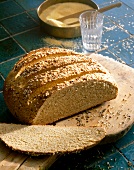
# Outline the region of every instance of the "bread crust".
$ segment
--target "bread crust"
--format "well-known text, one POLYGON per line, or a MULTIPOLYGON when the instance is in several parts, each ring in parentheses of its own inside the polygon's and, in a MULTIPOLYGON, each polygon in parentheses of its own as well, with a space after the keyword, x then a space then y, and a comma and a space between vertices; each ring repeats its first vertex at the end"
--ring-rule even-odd
POLYGON ((114 79, 108 71, 100 64, 92 59, 94 54, 90 56, 74 52, 74 51, 61 48, 42 48, 32 51, 27 54, 16 63, 14 67, 11 71, 6 79, 4 84, 4 88, 3 92, 6 104, 13 115, 21 122, 27 124, 49 124, 54 122, 60 119, 70 116, 79 112, 85 110, 109 100, 116 98, 118 92, 118 88, 116 83, 114 79))

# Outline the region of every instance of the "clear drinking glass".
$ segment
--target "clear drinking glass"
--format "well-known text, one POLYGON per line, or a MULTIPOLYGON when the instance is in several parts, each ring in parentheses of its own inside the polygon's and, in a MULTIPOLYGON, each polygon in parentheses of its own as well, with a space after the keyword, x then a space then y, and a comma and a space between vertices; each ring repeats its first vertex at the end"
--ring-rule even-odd
POLYGON ((90 10, 85 12, 84 12, 80 15, 79 19, 80 21, 81 33, 83 46, 86 50, 90 51, 94 51, 99 49, 101 45, 102 34, 103 28, 103 21, 104 15, 101 13, 97 12, 97 10, 90 10))

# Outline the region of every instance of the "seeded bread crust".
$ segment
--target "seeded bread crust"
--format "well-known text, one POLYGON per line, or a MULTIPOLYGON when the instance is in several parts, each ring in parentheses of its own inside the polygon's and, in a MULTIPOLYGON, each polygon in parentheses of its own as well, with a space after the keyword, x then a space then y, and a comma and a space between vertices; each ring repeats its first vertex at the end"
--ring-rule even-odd
POLYGON ((19 60, 9 74, 5 81, 4 86, 4 95, 5 101, 9 109, 14 116, 21 122, 27 124, 49 124, 54 122, 62 118, 68 117, 81 111, 85 110, 109 100, 116 98, 118 92, 118 88, 116 82, 107 70, 101 65, 96 61, 92 59, 95 54, 90 55, 90 56, 82 54, 69 50, 61 48, 42 48, 37 50, 32 51, 19 60))

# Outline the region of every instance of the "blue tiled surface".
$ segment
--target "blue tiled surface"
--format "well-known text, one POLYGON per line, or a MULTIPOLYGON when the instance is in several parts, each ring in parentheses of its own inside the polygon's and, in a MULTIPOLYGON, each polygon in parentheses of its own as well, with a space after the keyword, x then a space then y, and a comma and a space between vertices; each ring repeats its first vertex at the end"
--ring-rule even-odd
POLYGON ((124 61, 127 63, 125 64, 131 65, 129 64, 134 63, 134 37, 130 38, 130 37, 128 38, 123 40, 118 42, 118 43, 112 45, 112 47, 110 47, 110 51, 111 51, 119 57, 124 61))
MULTIPOLYGON (((55 46, 67 48, 72 49, 79 52, 84 52, 81 40, 81 37, 73 39, 63 39, 52 37, 48 35, 41 30, 38 17, 36 11, 37 7, 45 0, 0 0, 0 122, 13 122, 15 121, 7 108, 3 98, 3 91, 4 80, 13 66, 18 60, 18 59, 31 50, 46 46, 47 47, 51 47, 55 46)), ((109 169, 116 170, 134 170, 134 125, 129 131, 123 138, 112 144, 102 146, 98 146, 86 151, 83 151, 79 153, 75 153, 61 157, 50 169, 53 170, 62 169, 67 170, 76 170, 78 169, 85 170, 89 169, 94 170, 104 169, 105 170, 109 169)), ((113 9, 104 13, 105 14, 104 23, 104 29, 102 43, 102 47, 99 53, 119 61, 120 62, 124 62, 131 67, 134 68, 134 1, 128 0, 121 0, 124 4, 119 8, 113 9)), ((93 0, 101 7, 117 2, 119 0, 93 0)))
POLYGON ((21 46, 23 46, 26 50, 28 52, 34 49, 40 48, 41 47, 46 46, 45 39, 47 36, 45 33, 40 30, 40 28, 35 28, 35 29, 28 31, 18 35, 14 36, 15 40, 21 44, 21 46))
POLYGON ((21 56, 17 57, 16 57, 12 59, 8 60, 7 61, 0 64, 0 72, 4 78, 6 78, 8 74, 13 67, 15 63, 19 60, 20 57, 23 57, 21 56))
POLYGON ((97 168, 106 170, 107 169, 116 170, 120 169, 118 170, 122 170, 126 169, 127 170, 129 168, 127 160, 125 160, 122 154, 118 152, 117 152, 113 154, 108 157, 103 159, 102 161, 97 163, 93 168, 96 169, 97 169, 97 168))
POLYGON ((1 24, 0 26, 0 40, 5 38, 9 37, 9 35, 6 31, 2 26, 1 24))
POLYGON ((2 21, 1 20, 2 25, 6 28, 6 31, 7 29, 9 33, 12 34, 20 33, 27 30, 31 29, 35 27, 37 27, 38 24, 27 14, 26 13, 22 13, 22 14, 11 17, 6 19, 2 21))
POLYGON ((122 29, 117 26, 113 23, 111 22, 107 22, 109 23, 104 24, 103 32, 103 36, 102 41, 106 41, 107 40, 109 41, 109 45, 117 42, 127 38, 129 37, 129 34, 127 33, 122 29))
MULTIPOLYGON (((134 12, 132 8, 127 6, 123 3, 121 7, 119 8, 115 8, 111 10, 104 12, 105 16, 106 15, 111 19, 115 21, 119 18, 123 18, 123 17, 134 13, 134 12)), ((108 3, 106 4, 105 5, 105 6, 110 4, 108 3)))
POLYGON ((125 136, 126 137, 124 137, 120 140, 118 140, 115 144, 116 148, 121 149, 128 145, 129 144, 134 143, 134 125, 125 136), (126 141, 126 139, 127 139, 127 140, 126 141))
POLYGON ((132 34, 133 36, 134 32, 134 13, 132 14, 131 14, 119 19, 119 20, 116 21, 117 24, 130 34, 132 34))
POLYGON ((38 17, 37 12, 37 11, 35 9, 33 10, 28 11, 28 13, 38 24, 40 21, 38 17))
POLYGON ((36 8, 43 2, 45 1, 43 0, 14 0, 19 4, 26 10, 28 10, 36 8))
POLYGON ((130 162, 133 166, 134 164, 134 141, 133 143, 122 149, 121 150, 122 152, 125 156, 130 162))
POLYGON ((25 10, 14 1, 12 0, 8 0, 10 1, 1 2, 0 7, 0 20, 4 19, 8 17, 10 17, 17 14, 21 13, 25 10))
POLYGON ((23 54, 25 53, 23 49, 11 38, 7 39, 3 41, 0 41, 0 62, 4 62, 5 61, 13 58, 18 56, 19 55, 23 54))
POLYGON ((3 89, 4 81, 3 76, 0 74, 0 91, 1 93, 3 89))
POLYGON ((70 39, 63 39, 57 38, 57 39, 53 37, 47 35, 39 28, 35 28, 35 29, 25 32, 19 35, 14 36, 15 40, 21 44, 21 46, 23 46, 26 50, 28 52, 31 50, 46 46, 49 47, 55 46, 67 48, 77 51, 82 52, 82 45, 81 40, 80 38, 70 39))
POLYGON ((123 2, 127 5, 133 9, 134 9, 134 1, 133 0, 129 0, 125 1, 127 0, 122 0, 122 2, 123 2))

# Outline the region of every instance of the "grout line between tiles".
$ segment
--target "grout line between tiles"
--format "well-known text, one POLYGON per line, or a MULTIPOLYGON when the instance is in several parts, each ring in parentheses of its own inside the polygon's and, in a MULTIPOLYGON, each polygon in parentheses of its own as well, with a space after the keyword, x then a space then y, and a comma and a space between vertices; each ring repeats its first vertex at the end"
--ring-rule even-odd
POLYGON ((1 21, 14 17, 20 15, 24 13, 26 13, 26 11, 23 11, 23 12, 12 15, 5 18, 1 19, 0 20, 1 21))
POLYGON ((2 62, 0 64, 1 65, 5 63, 13 60, 24 56, 24 54, 20 55, 15 57, 2 62))
POLYGON ((129 146, 130 145, 134 144, 134 141, 133 141, 129 143, 124 146, 119 148, 115 145, 114 146, 116 149, 121 150, 129 146))
POLYGON ((23 6, 22 6, 15 0, 13 0, 17 5, 26 11, 23 6))
POLYGON ((37 23, 38 23, 28 12, 35 10, 37 9, 35 8, 31 10, 27 10, 26 12, 26 10, 20 13, 15 14, 11 16, 1 19, 0 20, 1 21, 14 17, 25 13, 33 20, 37 23))
MULTIPOLYGON (((111 53, 115 58, 116 56, 117 61, 123 64, 126 64, 119 56, 114 53, 109 49, 107 49, 109 53, 111 53)), ((115 42, 114 44, 116 44, 115 42)))
MULTIPOLYGON (((128 163, 128 166, 130 166, 130 168, 131 168, 131 166, 129 165, 130 162, 132 164, 132 167, 134 167, 134 165, 132 163, 129 159, 127 159, 127 157, 121 152, 121 150, 118 149, 114 144, 112 144, 113 146, 116 149, 116 151, 108 155, 104 159, 107 159, 110 156, 114 155, 114 154, 119 152, 126 161, 128 163)), ((96 163, 98 164, 101 163, 101 162, 103 159, 100 160, 91 164, 90 167, 92 167, 96 165, 96 163)), ((133 143, 133 142, 132 142, 133 143)), ((128 169, 129 170, 129 169, 128 169)), ((131 170, 131 169, 130 170, 131 170)))
POLYGON ((23 46, 23 45, 20 44, 14 37, 17 35, 19 35, 27 32, 38 28, 40 27, 38 26, 36 27, 35 27, 31 29, 27 30, 17 34, 14 34, 12 37, 15 42, 25 51, 25 53, 29 52, 27 51, 26 50, 23 46))
MULTIPOLYGON (((24 9, 24 7, 20 5, 17 1, 13 0, 16 4, 24 10, 23 12, 18 13, 11 16, 6 17, 2 19, 0 19, 0 21, 2 21, 6 19, 13 18, 11 17, 17 16, 21 14, 25 13, 29 14, 27 13, 33 10, 36 10, 36 8, 33 8, 28 10, 24 9)), ((0 2, 0 4, 2 3, 6 3, 4 2, 0 2)), ((6 0, 6 1, 7 1, 8 0, 6 0)), ((31 16, 30 15, 30 17, 31 17, 31 16)), ((32 19, 33 19, 33 18, 32 17, 32 19)), ((35 21, 35 20, 34 19, 34 21, 35 21)))
POLYGON ((1 72, 0 71, 0 75, 5 82, 5 79, 1 72))
POLYGON ((40 27, 41 26, 37 26, 33 28, 20 32, 12 35, 11 34, 5 27, 3 27, 3 25, 1 26, 6 30, 6 31, 9 35, 9 36, 0 40, 0 42, 1 42, 7 39, 12 38, 18 35, 25 33, 29 31, 31 31, 40 27))
MULTIPOLYGON (((129 164, 129 161, 132 165, 133 168, 134 166, 134 164, 126 157, 122 151, 115 146, 115 147, 118 151, 124 158, 127 162, 129 164)), ((132 143, 134 143, 133 141, 132 143)), ((128 144, 127 146, 129 146, 128 144)), ((129 166, 130 165, 128 165, 128 166, 129 166)))
MULTIPOLYGON (((11 35, 9 31, 4 27, 3 27, 7 32, 9 35, 9 36, 5 38, 0 40, 0 42, 1 42, 10 38, 11 38, 23 49, 25 53, 27 53, 26 49, 16 40, 15 39, 14 37, 18 35, 22 34, 35 29, 40 27, 38 26, 33 28, 32 28, 25 31, 22 31, 22 32, 11 35)), ((1 25, 3 26, 2 23, 1 25)))
MULTIPOLYGON (((122 3, 133 10, 134 10, 134 8, 132 8, 132 7, 128 5, 124 2, 121 0, 120 0, 122 3)), ((132 0, 130 0, 130 1, 131 1, 132 0)))
POLYGON ((36 26, 36 27, 23 31, 12 35, 10 36, 14 37, 21 34, 25 33, 29 31, 31 31, 40 27, 41 26, 36 26))
MULTIPOLYGON (((1 20, 0 21, 7 19, 12 17, 17 16, 21 14, 26 13, 30 18, 31 19, 37 24, 39 25, 39 23, 27 12, 29 11, 24 11, 24 12, 14 15, 10 17, 5 18, 1 20)), ((25 31, 20 32, 12 35, 4 26, 2 23, 0 23, 1 25, 6 31, 10 36, 14 36, 20 34, 29 30, 34 29, 32 28, 25 31)), ((39 27, 40 26, 37 26, 33 28, 39 27)), ((2 40, 3 40, 3 39, 2 38, 2 40)), ((1 41, 1 40, 0 39, 0 41, 1 41)))
POLYGON ((27 53, 26 49, 20 44, 19 43, 18 41, 14 39, 14 37, 11 38, 20 46, 18 47, 20 47, 25 51, 23 52, 27 53))
POLYGON ((26 11, 27 15, 35 22, 38 24, 39 24, 28 12, 30 11, 26 11))
MULTIPOLYGON (((111 19, 111 22, 119 28, 131 36, 133 36, 133 34, 129 32, 129 31, 125 29, 115 21, 111 19)), ((134 14, 134 13, 133 12, 133 14, 134 14)), ((119 19, 120 19, 120 18, 119 17, 119 19)))
POLYGON ((93 163, 91 163, 90 168, 91 168, 96 165, 97 162, 97 164, 101 163, 102 160, 106 159, 111 156, 118 152, 118 151, 112 143, 111 145, 117 150, 115 152, 111 153, 105 157, 93 163))
POLYGON ((36 8, 25 9, 24 7, 15 0, 13 1, 17 3, 15 4, 17 4, 21 7, 26 11, 30 11, 36 9, 36 8))

